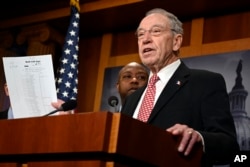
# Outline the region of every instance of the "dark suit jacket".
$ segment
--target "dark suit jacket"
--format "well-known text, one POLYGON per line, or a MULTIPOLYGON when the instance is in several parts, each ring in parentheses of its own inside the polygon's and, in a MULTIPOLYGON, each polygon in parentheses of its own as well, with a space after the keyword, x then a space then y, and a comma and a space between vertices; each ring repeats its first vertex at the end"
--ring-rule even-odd
MULTIPOLYGON (((199 70, 189 69, 182 61, 181 64, 176 71, 165 87, 154 107, 154 108, 149 118, 148 123, 163 129, 167 129, 177 123, 187 125, 198 131, 203 136, 205 145, 205 153, 203 159, 203 166, 211 166, 212 163, 217 162, 228 162, 235 151, 239 149, 237 142, 234 124, 230 111, 229 99, 224 79, 222 75, 204 70, 199 70)), ((132 94, 127 98, 121 112, 127 115, 132 116, 143 92, 146 87, 143 87, 132 94)))
POLYGON ((1 111, 0 112, 0 119, 7 119, 8 117, 8 108, 7 110, 1 111))

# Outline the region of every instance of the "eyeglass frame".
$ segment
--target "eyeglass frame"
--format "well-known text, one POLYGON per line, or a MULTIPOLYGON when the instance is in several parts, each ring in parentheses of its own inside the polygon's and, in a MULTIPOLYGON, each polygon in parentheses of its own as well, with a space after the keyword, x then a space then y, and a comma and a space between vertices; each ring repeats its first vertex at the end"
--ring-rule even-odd
POLYGON ((168 31, 169 30, 173 32, 175 32, 177 31, 173 29, 169 29, 162 27, 164 26, 154 25, 151 29, 147 30, 143 29, 139 29, 135 32, 135 36, 136 36, 138 40, 143 39, 145 36, 146 32, 150 32, 148 33, 152 36, 155 36, 156 37, 161 35, 164 31, 168 31), (140 35, 138 34, 141 30, 143 34, 140 35))

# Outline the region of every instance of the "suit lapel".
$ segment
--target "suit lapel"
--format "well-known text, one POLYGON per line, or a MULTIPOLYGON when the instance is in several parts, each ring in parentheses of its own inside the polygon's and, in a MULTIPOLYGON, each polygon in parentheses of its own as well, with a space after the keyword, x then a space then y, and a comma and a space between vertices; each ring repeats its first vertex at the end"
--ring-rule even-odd
POLYGON ((185 66, 183 62, 182 62, 180 66, 178 67, 176 71, 167 84, 160 95, 149 118, 148 121, 149 122, 154 118, 161 109, 163 107, 168 104, 169 100, 171 100, 174 95, 186 84, 188 80, 188 76, 190 75, 189 69, 185 66))

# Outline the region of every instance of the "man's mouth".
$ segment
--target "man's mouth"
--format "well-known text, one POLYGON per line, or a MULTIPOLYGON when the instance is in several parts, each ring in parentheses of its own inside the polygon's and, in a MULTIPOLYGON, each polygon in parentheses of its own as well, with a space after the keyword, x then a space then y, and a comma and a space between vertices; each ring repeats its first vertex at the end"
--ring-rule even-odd
POLYGON ((139 88, 130 88, 129 91, 135 91, 139 88))
POLYGON ((143 48, 143 53, 145 53, 149 52, 153 50, 152 48, 145 48, 144 50, 143 48))

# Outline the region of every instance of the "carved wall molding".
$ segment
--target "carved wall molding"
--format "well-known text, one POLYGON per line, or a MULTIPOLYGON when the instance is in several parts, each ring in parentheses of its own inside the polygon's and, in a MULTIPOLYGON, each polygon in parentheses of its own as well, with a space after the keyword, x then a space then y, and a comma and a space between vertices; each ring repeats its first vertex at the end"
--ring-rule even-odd
POLYGON ((64 41, 64 37, 58 32, 48 25, 46 24, 37 24, 39 25, 34 25, 26 27, 23 27, 17 37, 16 41, 18 45, 22 45, 26 43, 27 43, 27 55, 33 55, 52 54, 53 57, 54 56, 56 51, 56 46, 60 45, 61 46, 62 46, 64 41))

